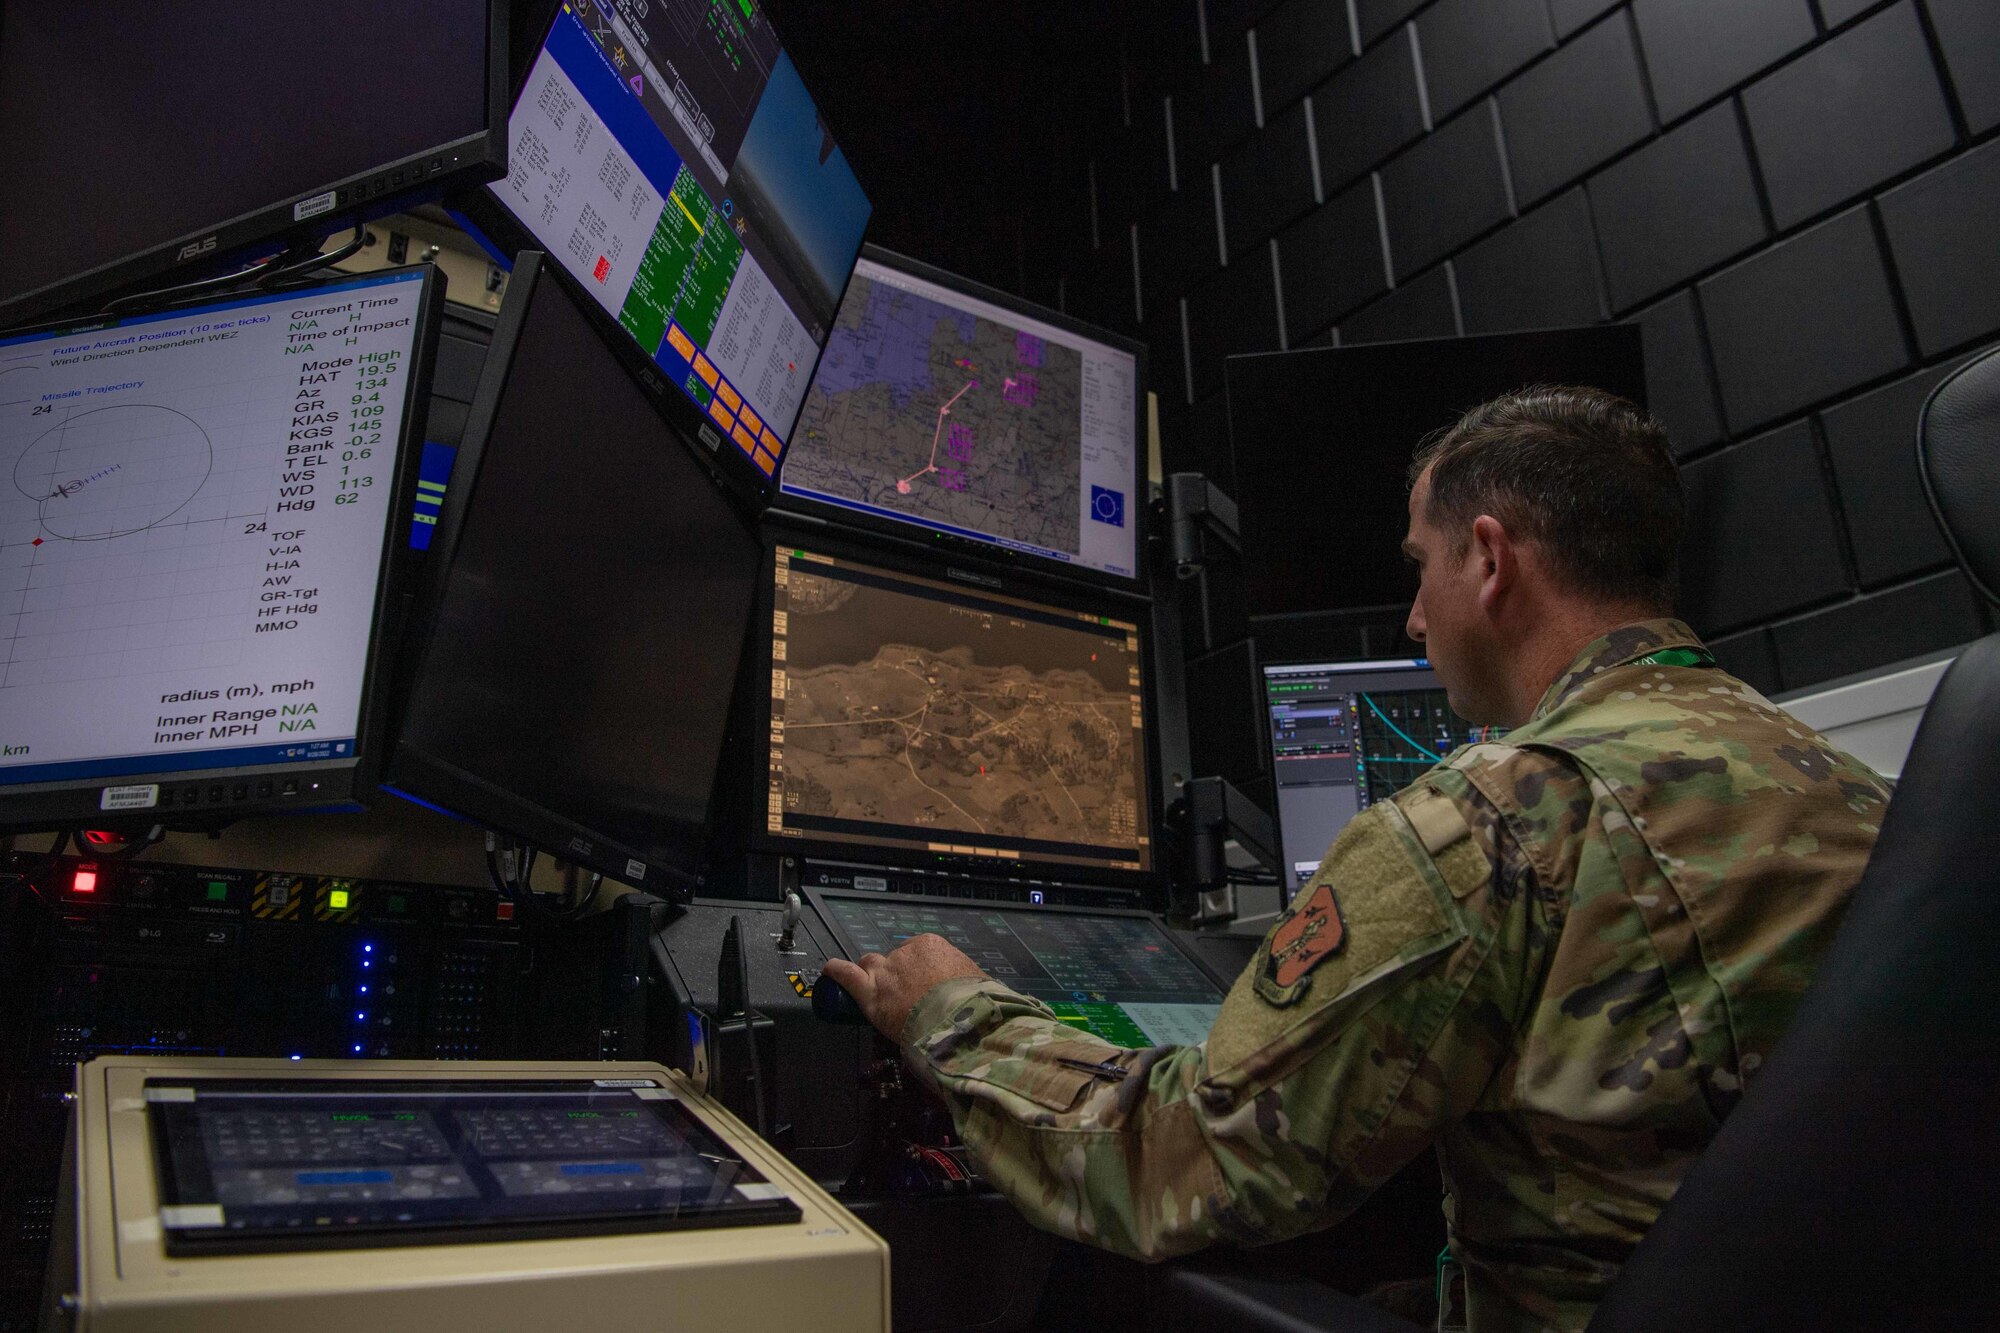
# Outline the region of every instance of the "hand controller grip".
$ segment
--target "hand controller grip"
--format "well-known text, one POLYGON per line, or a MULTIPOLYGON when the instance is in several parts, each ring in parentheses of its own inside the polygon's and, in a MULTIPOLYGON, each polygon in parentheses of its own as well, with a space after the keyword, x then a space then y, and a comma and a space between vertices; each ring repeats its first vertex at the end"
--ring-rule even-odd
POLYGON ((852 1025, 864 1025, 869 1022, 851 993, 823 971, 813 984, 811 998, 813 1012, 819 1020, 830 1023, 852 1025))

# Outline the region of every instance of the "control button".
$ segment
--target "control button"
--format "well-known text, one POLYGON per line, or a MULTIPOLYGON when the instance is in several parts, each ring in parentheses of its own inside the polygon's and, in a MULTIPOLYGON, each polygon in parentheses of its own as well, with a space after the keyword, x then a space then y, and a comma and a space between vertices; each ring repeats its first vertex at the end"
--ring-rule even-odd
POLYGON ((268 780, 262 780, 257 785, 256 793, 259 798, 270 798, 274 793, 274 784, 268 780))
POLYGON ((285 796, 296 796, 299 792, 299 782, 295 779, 287 779, 282 783, 281 794, 285 796))
POLYGON ((249 794, 249 783, 235 783, 231 789, 231 800, 245 800, 249 794))

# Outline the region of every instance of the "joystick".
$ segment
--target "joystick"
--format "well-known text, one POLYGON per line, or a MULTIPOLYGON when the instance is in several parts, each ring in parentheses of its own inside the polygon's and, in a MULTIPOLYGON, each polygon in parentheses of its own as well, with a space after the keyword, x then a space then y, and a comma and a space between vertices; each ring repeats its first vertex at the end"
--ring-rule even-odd
POLYGON ((849 1025, 865 1025, 868 1021, 852 994, 823 971, 812 985, 811 1003, 815 1016, 824 1022, 849 1025))

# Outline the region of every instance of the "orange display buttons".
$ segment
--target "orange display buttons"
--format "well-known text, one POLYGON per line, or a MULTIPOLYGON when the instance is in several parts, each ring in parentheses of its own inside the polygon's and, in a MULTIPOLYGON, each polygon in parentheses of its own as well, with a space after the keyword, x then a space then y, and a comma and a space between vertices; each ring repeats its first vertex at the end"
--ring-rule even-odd
POLYGON ((761 419, 747 404, 738 409, 741 421, 754 436, 763 429, 763 424, 761 419))
POLYGON ((717 386, 720 378, 718 371, 705 355, 697 352, 693 360, 692 365, 695 372, 703 381, 713 389, 717 386))
POLYGON ((782 454, 784 444, 766 427, 762 427, 760 437, 763 447, 769 450, 774 456, 782 454))
POLYGON ((768 476, 774 474, 777 466, 777 457, 767 450, 760 449, 755 456, 755 461, 759 468, 768 476))
POLYGON ((734 430, 735 422, 734 417, 717 397, 709 403, 708 414, 726 431, 734 430))
POLYGON ((728 406, 732 412, 740 411, 742 404, 742 400, 731 384, 725 380, 716 385, 717 394, 728 406))
POLYGON ((697 348, 678 325, 670 325, 666 335, 667 342, 684 360, 692 364, 697 354, 697 348))
POLYGON ((748 454, 755 454, 757 442, 754 436, 739 422, 731 431, 732 436, 739 446, 748 454))

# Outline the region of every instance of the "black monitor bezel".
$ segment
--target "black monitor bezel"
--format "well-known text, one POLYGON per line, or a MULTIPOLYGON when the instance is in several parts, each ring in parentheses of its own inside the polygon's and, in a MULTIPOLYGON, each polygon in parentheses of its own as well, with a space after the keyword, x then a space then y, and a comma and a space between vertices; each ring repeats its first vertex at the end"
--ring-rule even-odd
POLYGON ((1148 601, 1051 581, 970 569, 937 555, 860 541, 817 525, 801 526, 777 511, 768 511, 759 535, 765 544, 758 603, 742 677, 756 699, 745 749, 751 757, 737 802, 749 818, 748 841, 751 851, 849 864, 879 865, 971 877, 994 884, 1011 881, 1104 887, 1141 893, 1145 901, 1158 901, 1166 885, 1168 857, 1162 843, 1163 801, 1160 791, 1157 651, 1148 601), (792 545, 900 575, 963 584, 968 595, 996 593, 1075 611, 1115 615, 1136 624, 1140 645, 1142 715, 1146 720, 1140 758, 1150 867, 1136 870, 1081 863, 953 855, 911 846, 772 834, 768 826, 769 738, 772 720, 771 680, 776 549, 792 545))
MULTIPOLYGON (((382 785, 395 795, 521 839, 574 863, 635 887, 666 892, 685 902, 696 888, 708 821, 690 831, 678 861, 666 861, 517 795, 426 752, 399 736, 390 754, 382 785)), ((539 251, 524 251, 518 258, 468 414, 448 496, 432 541, 431 556, 416 615, 419 625, 434 625, 444 600, 467 513, 531 306, 541 284, 560 271, 539 251)), ((425 668, 423 645, 417 645, 408 662, 406 696, 414 698, 425 668)), ((757 525, 726 488, 720 492, 754 539, 757 525)), ((564 295, 587 313, 591 298, 560 282, 564 295)))
MULTIPOLYGON (((177 828, 203 828, 252 816, 360 809, 374 790, 384 762, 395 707, 396 665, 407 626, 407 604, 422 557, 408 546, 409 515, 414 509, 433 370, 445 303, 444 273, 427 264, 341 276, 272 293, 279 298, 403 272, 420 276, 411 368, 400 425, 399 452, 376 589, 371 640, 364 668, 353 757, 287 765, 256 765, 119 775, 119 781, 81 780, 0 788, 0 834, 83 827, 117 830, 164 824, 177 828), (127 812, 100 809, 105 789, 138 786, 222 788, 222 795, 187 804, 184 799, 127 812), (299 794, 290 800, 281 795, 287 780, 299 782, 299 794), (240 800, 232 794, 241 783, 252 793, 240 800), (272 796, 255 794, 268 782, 272 796)), ((118 318, 50 324, 46 328, 108 329, 132 318, 152 318, 157 308, 132 311, 118 318)), ((180 307, 186 311, 241 298, 240 293, 180 307)))
MULTIPOLYGON (((608 347, 644 389, 657 410, 689 451, 729 488, 761 510, 777 494, 777 477, 782 475, 783 454, 773 475, 768 477, 666 376, 659 365, 559 260, 546 265, 558 281, 569 287, 608 347)), ((451 209, 504 265, 529 252, 543 253, 543 241, 483 183, 475 187, 454 192, 447 201, 451 209)), ((546 4, 547 20, 536 24, 538 39, 516 64, 501 120, 503 140, 514 107, 554 24, 562 17, 562 3, 546 4)), ((847 288, 845 280, 835 304, 836 312, 847 288)), ((815 350, 823 356, 823 342, 815 350)))
MULTIPOLYGON (((1146 576, 1150 456, 1147 401, 1148 354, 1146 344, 869 242, 858 257, 1067 331, 1134 356, 1134 446, 1127 515, 1133 537, 1133 573, 1129 578, 1094 569, 1077 562, 1059 561, 985 541, 932 530, 915 520, 882 518, 784 490, 782 462, 771 502, 773 509, 874 535, 935 559, 946 558, 1100 588, 1142 592, 1149 584, 1146 576)), ((851 276, 842 303, 853 286, 851 276)))
POLYGON ((856 942, 827 905, 833 899, 869 902, 882 902, 934 908, 959 908, 972 912, 998 911, 1094 918, 1144 919, 1152 923, 1182 956, 1215 985, 1219 1003, 1229 995, 1236 977, 1222 977, 1159 916, 1145 909, 1087 905, 1061 905, 877 892, 859 889, 802 887, 801 889, 843 953, 851 962, 860 956, 856 942))
POLYGON ((482 183, 505 175, 510 73, 508 5, 489 0, 486 30, 486 128, 278 200, 257 209, 172 238, 79 274, 0 300, 0 329, 51 316, 67 308, 81 309, 84 302, 172 274, 172 281, 197 278, 239 262, 263 242, 272 253, 292 242, 316 240, 448 191, 482 183), (332 193, 331 206, 306 218, 294 217, 301 203, 332 193))

